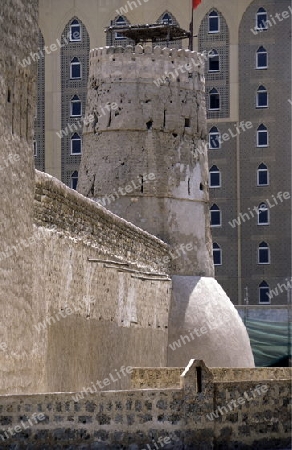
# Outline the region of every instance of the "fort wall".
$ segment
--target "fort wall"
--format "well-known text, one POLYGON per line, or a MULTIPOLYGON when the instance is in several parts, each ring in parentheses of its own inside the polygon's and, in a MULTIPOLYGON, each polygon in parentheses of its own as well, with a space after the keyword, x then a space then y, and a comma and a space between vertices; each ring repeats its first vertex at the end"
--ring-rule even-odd
POLYGON ((117 374, 122 366, 166 366, 168 327, 168 316, 171 286, 171 281, 167 274, 168 266, 163 260, 168 253, 168 246, 156 238, 119 218, 91 200, 87 199, 47 174, 36 172, 36 184, 34 208, 35 239, 32 244, 33 264, 33 327, 35 335, 34 353, 40 364, 39 383, 36 392, 54 392, 79 390, 111 376, 116 379, 111 385, 111 389, 127 388, 129 381, 128 374, 117 379, 117 374))
POLYGON ((24 69, 20 65, 21 60, 37 48, 37 17, 38 9, 36 0, 23 1, 7 0, 1 4, 0 73, 0 188, 1 194, 0 205, 0 306, 1 314, 0 343, 0 391, 7 390, 11 392, 18 388, 24 391, 36 381, 30 361, 22 355, 33 347, 32 319, 33 315, 32 298, 32 265, 31 250, 20 243, 27 242, 33 234, 33 207, 34 173, 32 152, 33 122, 35 111, 35 94, 36 66, 32 65, 24 69))
MULTIPOLYGON (((289 433, 290 428, 289 403, 290 391, 289 368, 281 378, 267 368, 261 379, 253 382, 242 380, 234 382, 214 381, 213 374, 202 361, 192 361, 182 374, 180 388, 160 388, 133 389, 117 392, 109 391, 90 394, 85 398, 75 402, 70 393, 12 396, 0 397, 1 410, 0 417, 1 428, 0 432, 1 448, 11 448, 17 442, 23 448, 28 445, 34 449, 42 449, 51 446, 71 445, 71 448, 114 449, 123 449, 162 448, 161 442, 165 443, 164 448, 173 449, 177 448, 207 450, 215 448, 234 449, 255 449, 288 448, 290 440, 289 433), (8 427, 13 428, 23 422, 27 427, 5 441, 1 436, 8 427), (42 420, 29 426, 28 420, 35 413, 43 413, 42 420)), ((257 369, 250 370, 253 374, 257 369)))
MULTIPOLYGON (((113 214, 95 202, 82 196, 47 174, 36 172, 34 210, 27 205, 24 213, 31 212, 31 233, 15 236, 13 249, 6 246, 1 255, 3 267, 7 267, 20 259, 26 263, 25 276, 29 283, 29 303, 25 307, 19 290, 19 299, 9 303, 6 292, 2 297, 11 316, 6 311, 1 336, 1 393, 54 392, 80 390, 112 375, 112 390, 129 387, 129 373, 117 379, 117 374, 122 366, 165 366, 167 362, 168 321, 171 290, 171 281, 168 275, 170 262, 164 262, 170 248, 163 242, 113 214)), ((19 277, 18 272, 14 270, 13 277, 19 277)))

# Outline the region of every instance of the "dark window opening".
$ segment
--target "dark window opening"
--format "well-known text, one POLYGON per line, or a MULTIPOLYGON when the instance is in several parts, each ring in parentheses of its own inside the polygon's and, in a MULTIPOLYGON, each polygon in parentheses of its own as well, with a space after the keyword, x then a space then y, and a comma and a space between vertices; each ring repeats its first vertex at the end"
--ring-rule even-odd
POLYGON ((217 166, 213 165, 210 170, 209 173, 209 183, 210 187, 220 187, 221 185, 221 179, 220 172, 217 166))
POLYGON ((262 124, 258 127, 257 132, 257 146, 260 147, 267 147, 268 145, 268 131, 266 126, 262 124))
POLYGON ((71 154, 81 154, 82 152, 82 142, 80 136, 76 133, 72 136, 71 141, 71 154))
POLYGON ((211 226, 221 226, 221 212, 219 208, 216 204, 213 204, 211 208, 210 209, 211 220, 210 223, 211 226))
POLYGON ((79 118, 82 114, 82 104, 78 96, 76 95, 75 94, 71 101, 71 116, 76 117, 78 116, 79 118))
POLYGON ((10 103, 11 101, 11 93, 10 89, 8 89, 7 98, 7 102, 10 103))
POLYGON ((219 149, 220 147, 220 135, 219 131, 217 127, 212 127, 209 132, 209 149, 219 149))
POLYGON ((75 189, 77 189, 78 179, 78 171, 74 171, 72 175, 71 176, 71 189, 77 190, 75 189))
POLYGON ((209 15, 209 28, 208 32, 211 33, 218 33, 219 31, 219 17, 216 11, 211 11, 209 15))
POLYGON ((169 13, 165 13, 162 18, 162 23, 165 24, 172 24, 173 22, 173 20, 170 14, 169 13))
POLYGON ((266 202, 265 204, 264 202, 260 204, 258 208, 258 224, 261 225, 265 225, 269 224, 269 210, 267 207, 266 202))
POLYGON ((268 244, 265 242, 263 242, 259 244, 258 251, 258 263, 261 264, 270 264, 270 250, 268 244))
POLYGON ((269 294, 270 291, 269 286, 265 281, 264 281, 259 284, 259 303, 270 303, 270 299, 269 294))
MULTIPOLYGON (((121 27, 127 24, 127 23, 126 19, 122 16, 119 16, 115 21, 115 25, 117 26, 121 26, 121 27)), ((125 40, 127 39, 124 35, 123 33, 116 32, 115 35, 115 39, 118 40, 125 40)))
POLYGON ((222 264, 222 253, 221 248, 215 241, 213 244, 213 261, 215 266, 223 265, 222 264))
POLYGON ((220 97, 218 92, 214 87, 209 93, 209 109, 212 110, 219 110, 220 108, 220 97))
POLYGON ((269 174, 267 166, 265 164, 261 163, 258 167, 257 174, 257 185, 259 186, 264 185, 268 185, 269 183, 269 174))
POLYGON ((81 64, 78 58, 76 57, 75 56, 71 62, 70 69, 70 79, 81 79, 81 64))
POLYGON ((258 11, 256 17, 256 28, 260 30, 265 30, 268 28, 267 25, 267 13, 265 9, 261 7, 258 11))
POLYGON ((185 127, 190 127, 190 119, 189 118, 185 118, 185 127))
POLYGON ((70 27, 70 41, 81 41, 81 27, 79 22, 76 19, 72 21, 70 27))
POLYGON ((209 66, 208 70, 211 71, 219 71, 219 57, 218 53, 214 48, 210 53, 209 51, 208 60, 209 66))
POLYGON ((257 60, 256 65, 257 69, 263 69, 267 68, 268 64, 268 54, 265 48, 261 46, 257 51, 257 60))
POLYGON ((152 129, 153 121, 148 121, 146 124, 148 130, 152 129))
POLYGON ((264 86, 260 86, 257 91, 256 107, 261 108, 268 107, 268 93, 265 87, 264 86))
POLYGON ((144 180, 142 175, 140 175, 141 183, 141 187, 140 190, 142 194, 144 191, 144 180))
POLYGON ((202 368, 200 367, 196 367, 197 381, 197 392, 200 393, 202 392, 202 368))
POLYGON ((111 126, 111 122, 112 118, 111 115, 111 111, 109 114, 109 118, 107 127, 109 128, 111 126))

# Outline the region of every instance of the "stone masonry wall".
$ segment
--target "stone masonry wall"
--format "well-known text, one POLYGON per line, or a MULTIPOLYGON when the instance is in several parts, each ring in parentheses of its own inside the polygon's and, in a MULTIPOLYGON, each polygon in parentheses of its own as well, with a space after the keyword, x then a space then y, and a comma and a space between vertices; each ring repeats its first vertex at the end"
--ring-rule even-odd
POLYGON ((168 368, 134 368, 131 377, 131 383, 132 387, 136 389, 153 388, 180 388, 180 377, 184 370, 184 368, 176 368, 170 367, 168 368))
POLYGON ((15 392, 18 388, 23 392, 29 386, 37 384, 37 375, 33 372, 31 363, 23 355, 33 347, 34 339, 32 328, 32 319, 33 313, 31 293, 32 289, 32 264, 31 251, 25 245, 33 234, 33 201, 34 183, 32 139, 33 135, 33 119, 35 112, 35 94, 36 68, 35 64, 23 68, 20 63, 33 51, 37 50, 38 9, 36 0, 5 0, 0 3, 0 168, 0 237, 0 304, 1 316, 0 339, 0 392, 15 392))
MULTIPOLYGON (((182 450, 231 450, 264 449, 271 450, 289 448, 289 406, 290 382, 289 378, 283 379, 263 380, 255 382, 214 382, 212 374, 202 361, 191 361, 181 376, 181 387, 169 389, 165 388, 100 392, 89 394, 82 399, 74 399, 76 393, 62 393, 35 395, 9 396, 0 397, 0 441, 1 449, 26 448, 47 450, 53 448, 113 450, 124 449, 135 450, 160 448, 182 450), (232 399, 236 401, 240 398, 244 398, 246 402, 237 406, 234 411, 229 411, 228 405, 232 399), (13 437, 8 429, 13 431, 18 424, 17 432, 13 437), (34 421, 34 414, 44 414, 34 421), (219 414, 217 418, 212 417, 211 412, 219 414), (256 394, 256 389, 260 390, 260 395, 256 394), (227 413, 223 410, 227 407, 227 413), (247 399, 245 393, 249 394, 247 399)), ((258 369, 251 369, 252 373, 258 369)))
MULTIPOLYGON (((271 368, 258 368, 255 370, 248 369, 222 368, 213 368, 213 367, 208 369, 212 376, 212 380, 215 382, 243 382, 269 380, 282 380, 289 379, 291 372, 290 368, 279 367, 271 368)), ((180 387, 180 377, 184 371, 183 367, 150 368, 149 368, 134 368, 131 377, 131 384, 133 388, 138 389, 147 388, 176 387, 176 388, 180 387)))
POLYGON ((34 217, 34 221, 37 226, 46 226, 55 225, 58 230, 69 236, 95 248, 100 256, 113 258, 118 262, 127 263, 146 272, 151 272, 156 275, 169 273, 169 263, 165 262, 164 257, 169 255, 169 246, 160 240, 117 216, 95 202, 86 198, 67 187, 63 183, 47 174, 36 171, 36 183, 34 217))
POLYGON ((111 376, 115 379, 107 389, 127 388, 129 381, 129 374, 116 377, 122 366, 166 366, 169 303, 171 282, 167 275, 168 267, 162 260, 168 253, 168 246, 145 232, 117 217, 101 206, 70 189, 59 181, 46 174, 36 171, 36 184, 34 214, 35 227, 34 240, 31 245, 33 257, 33 304, 31 329, 35 336, 34 345, 25 356, 31 360, 39 380, 38 386, 33 391, 27 387, 27 392, 53 392, 81 390, 111 376))

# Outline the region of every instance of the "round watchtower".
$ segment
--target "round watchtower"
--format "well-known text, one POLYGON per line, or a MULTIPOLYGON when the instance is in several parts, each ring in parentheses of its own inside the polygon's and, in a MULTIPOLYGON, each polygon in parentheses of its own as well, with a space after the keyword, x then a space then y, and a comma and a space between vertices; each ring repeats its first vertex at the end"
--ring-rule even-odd
POLYGON ((100 202, 113 212, 170 244, 172 251, 173 273, 184 275, 213 276, 213 268, 208 199, 208 171, 205 139, 206 131, 203 60, 200 54, 188 50, 164 49, 138 45, 134 47, 109 47, 92 50, 90 54, 90 71, 86 118, 89 123, 84 127, 83 142, 83 152, 78 187, 79 192, 100 202))

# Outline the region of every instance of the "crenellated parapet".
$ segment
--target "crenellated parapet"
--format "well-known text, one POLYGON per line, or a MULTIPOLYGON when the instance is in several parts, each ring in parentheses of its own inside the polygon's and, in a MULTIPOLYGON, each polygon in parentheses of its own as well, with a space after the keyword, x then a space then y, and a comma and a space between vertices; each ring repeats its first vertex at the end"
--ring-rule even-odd
POLYGON ((159 131, 172 131, 178 134, 192 135, 193 137, 204 138, 206 134, 205 118, 204 71, 204 59, 202 55, 196 52, 182 49, 174 49, 146 46, 137 45, 134 47, 107 47, 91 50, 90 55, 90 64, 88 102, 88 114, 95 114, 94 122, 86 127, 84 132, 95 132, 108 129, 110 124, 111 129, 128 129, 143 131, 150 126, 159 131), (106 106, 113 103, 117 104, 116 111, 106 106), (139 85, 138 89, 133 89, 134 85, 139 85), (134 118, 130 111, 135 112, 134 118))
MULTIPOLYGON (((126 66, 131 72, 127 74, 127 78, 133 78, 138 77, 144 80, 149 79, 152 83, 157 77, 162 77, 165 72, 174 73, 174 76, 169 76, 170 81, 177 81, 181 83, 186 83, 188 88, 193 87, 193 82, 196 78, 189 75, 196 74, 199 81, 204 81, 204 58, 200 53, 186 49, 172 49, 168 48, 154 47, 148 45, 144 46, 138 44, 134 48, 133 46, 121 47, 104 47, 91 50, 90 55, 90 76, 99 74, 106 74, 113 78, 117 75, 124 74, 126 66), (114 70, 107 73, 106 71, 109 66, 114 70)), ((204 85, 197 85, 197 91, 204 85)))

